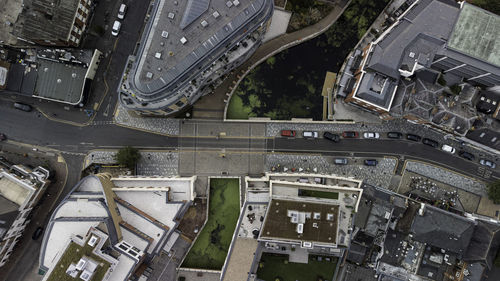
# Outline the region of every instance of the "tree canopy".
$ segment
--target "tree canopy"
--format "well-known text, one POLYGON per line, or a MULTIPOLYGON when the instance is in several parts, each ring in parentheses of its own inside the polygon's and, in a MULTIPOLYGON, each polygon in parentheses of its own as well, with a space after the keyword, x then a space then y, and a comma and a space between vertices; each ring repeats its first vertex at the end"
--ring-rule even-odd
POLYGON ((128 168, 131 170, 134 170, 137 163, 141 156, 138 149, 130 146, 127 146, 120 149, 115 156, 115 159, 118 163, 119 164, 128 168))
POLYGON ((494 182, 489 184, 488 187, 488 197, 496 204, 500 204, 500 180, 498 180, 494 182))

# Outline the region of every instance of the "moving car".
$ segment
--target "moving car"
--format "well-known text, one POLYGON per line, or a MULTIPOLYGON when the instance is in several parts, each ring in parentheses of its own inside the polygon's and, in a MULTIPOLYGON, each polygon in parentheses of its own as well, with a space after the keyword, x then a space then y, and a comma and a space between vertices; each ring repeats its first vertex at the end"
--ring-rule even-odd
POLYGON ((459 153, 459 157, 460 155, 461 157, 466 159, 472 161, 475 159, 475 156, 471 153, 464 151, 460 151, 459 153))
POLYGON ((368 139, 369 138, 374 138, 378 139, 380 137, 379 133, 373 132, 365 132, 363 135, 363 137, 368 139))
POLYGON ((345 158, 335 158, 334 160, 334 164, 337 165, 344 165, 348 164, 348 160, 345 158))
POLYGON ((292 130, 282 130, 281 132, 281 136, 288 137, 295 137, 296 133, 296 131, 292 130))
POLYGON ((378 163, 378 161, 374 159, 366 159, 365 161, 364 159, 364 164, 367 166, 376 166, 378 163))
POLYGON ((421 137, 417 135, 411 134, 407 134, 407 139, 413 141, 420 141, 421 139, 421 137))
POLYGON ((29 112, 32 110, 32 107, 29 105, 23 103, 15 102, 14 104, 14 108, 24 111, 29 112))
POLYGON ((455 148, 454 148, 451 146, 446 144, 442 144, 444 145, 441 148, 443 151, 453 154, 456 152, 455 148))
POLYGON ((493 162, 489 160, 485 159, 480 159, 479 163, 482 165, 486 166, 493 169, 496 167, 496 164, 493 162))
POLYGON ((118 12, 118 16, 116 16, 120 19, 124 19, 127 9, 127 6, 125 4, 121 4, 118 12))
POLYGON ((428 145, 434 148, 436 148, 440 145, 439 144, 438 142, 431 139, 425 138, 422 140, 423 144, 424 144, 428 145))
POLYGON ((354 131, 344 131, 342 135, 345 138, 358 138, 358 132, 354 131))
POLYGON ((121 26, 121 24, 117 19, 113 24, 111 34, 114 36, 118 36, 121 26))
POLYGON ((43 229, 42 227, 38 227, 34 232, 32 236, 33 241, 34 240, 37 240, 41 235, 43 233, 43 229))
POLYGON ((330 132, 324 132, 323 137, 326 139, 330 140, 334 142, 339 142, 340 140, 340 136, 336 134, 334 134, 330 132))
POLYGON ((398 132, 388 132, 387 135, 388 138, 397 139, 401 139, 402 135, 402 133, 398 132))
POLYGON ((303 133, 303 137, 306 138, 317 138, 319 137, 319 133, 316 131, 304 131, 303 133))

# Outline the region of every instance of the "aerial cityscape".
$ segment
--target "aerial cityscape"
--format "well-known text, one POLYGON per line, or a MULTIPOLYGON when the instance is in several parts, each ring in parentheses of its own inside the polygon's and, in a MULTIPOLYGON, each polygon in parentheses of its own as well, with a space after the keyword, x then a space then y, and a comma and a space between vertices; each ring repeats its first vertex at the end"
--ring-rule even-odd
POLYGON ((500 281, 500 0, 4 0, 0 8, 0 264, 0 281, 494 281, 500 281))

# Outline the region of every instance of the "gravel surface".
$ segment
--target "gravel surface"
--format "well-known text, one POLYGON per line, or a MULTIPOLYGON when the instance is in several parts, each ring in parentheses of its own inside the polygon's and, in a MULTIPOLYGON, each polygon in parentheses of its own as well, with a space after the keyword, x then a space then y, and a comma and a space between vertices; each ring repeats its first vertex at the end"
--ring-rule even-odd
POLYGON ((357 179, 360 179, 372 185, 384 188, 388 188, 395 168, 397 163, 396 159, 390 158, 384 158, 378 159, 379 162, 377 166, 367 166, 363 165, 363 159, 350 157, 348 160, 350 164, 346 165, 334 165, 332 161, 322 156, 294 155, 292 154, 268 154, 266 157, 266 170, 271 171, 273 167, 280 166, 279 171, 292 173, 291 169, 295 168, 298 173, 300 168, 303 172, 325 174, 332 174, 340 176, 353 177, 357 179))
POLYGON ((408 161, 406 165, 406 170, 410 171, 435 180, 464 190, 481 196, 486 196, 486 186, 482 183, 474 180, 468 177, 463 176, 457 173, 431 165, 413 161, 408 161))
POLYGON ((152 117, 137 117, 132 115, 125 109, 120 105, 118 105, 118 113, 114 117, 116 123, 125 126, 158 133, 172 135, 179 135, 179 126, 180 120, 172 118, 152 117))

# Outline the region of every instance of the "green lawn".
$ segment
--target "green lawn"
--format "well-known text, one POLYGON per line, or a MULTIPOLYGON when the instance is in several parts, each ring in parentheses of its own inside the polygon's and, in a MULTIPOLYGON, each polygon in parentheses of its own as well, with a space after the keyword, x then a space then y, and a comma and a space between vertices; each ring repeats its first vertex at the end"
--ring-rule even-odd
POLYGON ((248 119, 251 112, 252 108, 244 105, 242 100, 240 96, 236 93, 234 93, 231 98, 228 106, 227 113, 227 118, 230 119, 248 119))
POLYGON ((329 199, 338 199, 339 193, 337 192, 320 191, 314 190, 299 189, 299 196, 308 197, 313 197, 329 199))
POLYGON ((81 257, 86 256, 101 264, 97 268, 95 273, 91 280, 92 281, 98 281, 102 280, 110 265, 108 262, 93 254, 92 252, 93 248, 86 243, 84 247, 82 247, 77 244, 72 242, 68 247, 66 251, 61 258, 49 277, 48 281, 67 281, 79 279, 80 278, 73 278, 66 273, 66 269, 68 268, 71 263, 78 263, 81 257))
POLYGON ((210 179, 210 189, 209 214, 207 222, 183 263, 181 267, 220 270, 224 263, 239 215, 239 179, 214 179, 210 179))
POLYGON ((336 267, 337 259, 331 257, 332 261, 326 261, 324 256, 322 261, 318 261, 310 256, 308 264, 296 263, 292 263, 288 262, 288 255, 277 255, 264 253, 261 258, 257 274, 257 278, 267 281, 273 281, 277 280, 284 281, 309 281, 328 280, 332 280, 336 267))

